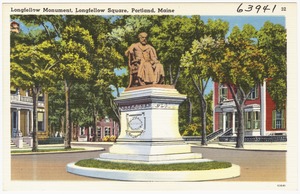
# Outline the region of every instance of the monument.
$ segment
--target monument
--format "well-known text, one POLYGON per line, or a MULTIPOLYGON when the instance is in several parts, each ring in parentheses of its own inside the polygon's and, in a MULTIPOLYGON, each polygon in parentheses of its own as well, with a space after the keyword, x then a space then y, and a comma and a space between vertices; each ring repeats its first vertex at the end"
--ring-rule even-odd
MULTIPOLYGON (((179 132, 178 123, 178 110, 179 106, 187 97, 181 94, 171 85, 163 85, 164 79, 164 73, 163 66, 158 60, 155 49, 151 46, 147 44, 147 34, 143 32, 138 35, 139 42, 131 45, 125 53, 128 58, 128 65, 130 77, 129 86, 115 101, 118 105, 121 114, 120 119, 121 132, 116 142, 111 147, 108 153, 102 153, 97 160, 114 162, 131 163, 160 164, 189 163, 197 163, 213 161, 209 159, 203 159, 201 153, 193 153, 189 144, 185 143, 179 132)), ((235 165, 228 169, 210 170, 208 175, 203 171, 184 171, 156 172, 122 171, 99 169, 86 169, 69 164, 67 168, 69 172, 86 176, 111 179, 124 180, 147 181, 190 181, 219 179, 239 176, 239 167, 235 165)))
POLYGON ((178 93, 174 87, 169 85, 162 85, 164 78, 164 72, 162 64, 158 60, 155 49, 151 45, 147 44, 147 33, 143 32, 138 35, 139 42, 131 45, 125 53, 128 58, 128 62, 130 77, 129 86, 121 96, 115 100, 119 107, 121 114, 121 132, 119 137, 117 143, 112 146, 109 153, 101 154, 99 160, 123 160, 126 162, 138 161, 151 163, 156 162, 170 163, 191 160, 197 160, 202 158, 200 154, 191 153, 191 149, 189 145, 185 144, 179 133, 178 124, 178 108, 181 102, 185 100, 186 96, 178 93))

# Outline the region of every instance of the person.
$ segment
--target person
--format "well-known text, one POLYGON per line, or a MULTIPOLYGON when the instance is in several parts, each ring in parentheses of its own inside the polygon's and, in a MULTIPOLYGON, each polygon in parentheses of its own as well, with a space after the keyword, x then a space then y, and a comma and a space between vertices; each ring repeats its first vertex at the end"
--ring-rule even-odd
POLYGON ((151 84, 162 84, 164 81, 164 70, 162 65, 157 58, 156 51, 151 45, 147 44, 147 33, 143 32, 138 35, 139 41, 138 43, 135 43, 130 46, 124 54, 130 59, 128 60, 130 75, 130 80, 129 87, 151 84))

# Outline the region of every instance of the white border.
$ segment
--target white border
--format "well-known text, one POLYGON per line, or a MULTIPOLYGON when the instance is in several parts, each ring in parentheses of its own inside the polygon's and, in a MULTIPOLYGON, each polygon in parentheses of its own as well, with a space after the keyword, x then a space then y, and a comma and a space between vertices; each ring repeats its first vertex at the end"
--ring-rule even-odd
MULTIPOLYGON (((289 126, 288 132, 288 147, 287 158, 292 159, 287 161, 287 165, 288 183, 292 180, 298 179, 298 182, 293 182, 287 187, 292 188, 299 187, 299 168, 297 162, 299 160, 299 145, 298 141, 299 137, 299 132, 294 134, 291 130, 299 130, 299 125, 300 121, 298 112, 300 107, 298 100, 299 78, 298 80, 299 69, 297 66, 299 63, 299 56, 297 53, 299 42, 299 16, 295 16, 296 9, 299 9, 299 4, 297 0, 280 0, 276 1, 266 0, 257 1, 250 1, 253 2, 281 2, 283 3, 296 2, 297 6, 291 15, 292 16, 287 16, 286 26, 288 30, 288 37, 289 45, 293 48, 289 48, 288 57, 288 115, 287 122, 289 126), (298 172, 298 176, 293 172, 296 168, 298 172), (291 31, 295 32, 298 31, 297 34, 291 34, 291 31), (295 151, 298 151, 296 158, 295 156, 295 151), (290 138, 291 135, 297 138, 290 138), (298 22, 294 22, 296 18, 298 22), (293 58, 293 62, 289 60, 293 58), (292 17, 295 17, 293 21, 292 17)), ((158 190, 165 190, 166 188, 172 190, 172 193, 177 190, 179 192, 192 189, 191 191, 199 190, 207 193, 207 189, 213 188, 220 191, 219 188, 239 188, 243 190, 242 192, 245 193, 244 186, 250 190, 268 189, 273 190, 274 188, 274 183, 269 183, 267 182, 262 184, 253 182, 249 183, 237 183, 242 187, 236 187, 236 182, 222 183, 224 182, 199 184, 194 184, 176 183, 176 185, 170 183, 164 184, 164 186, 157 184, 152 184, 151 188, 148 187, 144 188, 131 183, 107 183, 97 184, 97 189, 100 193, 102 189, 107 191, 112 190, 121 191, 125 188, 131 190, 149 191, 149 189, 158 190)), ((2 123, 7 120, 5 117, 9 115, 4 114, 3 110, 7 110, 7 105, 6 101, 10 99, 8 95, 3 91, 8 91, 9 87, 7 84, 7 68, 6 64, 8 60, 4 57, 7 56, 7 48, 6 50, 1 47, 3 59, 1 60, 3 65, 2 71, 2 81, 5 80, 1 85, 1 96, 3 100, 0 101, 2 115, 0 121, 2 125, 0 140, 7 140, 8 135, 2 132, 7 127, 7 123, 2 123)), ((45 3, 53 4, 51 3, 78 3, 80 4, 106 2, 119 2, 130 3, 130 1, 120 1, 114 0, 110 1, 88 0, 88 2, 84 2, 81 0, 65 0, 61 1, 57 0, 46 0, 42 1, 38 0, 32 0, 28 1, 24 0, 3 0, 1 6, 7 3, 14 3, 18 4, 25 3, 45 3)), ((3 169, 1 179, 6 176, 10 177, 8 170, 10 167, 10 153, 6 145, 1 142, 0 147, 3 152, 1 155, 3 164, 1 163, 3 169)), ((36 184, 33 182, 14 182, 13 188, 21 188, 25 191, 32 191, 36 184)), ((231 1, 195 1, 191 0, 183 1, 175 0, 173 1, 165 0, 164 3, 173 2, 181 3, 192 2, 222 2, 226 3, 231 2, 248 2, 243 0, 231 1)), ((43 182, 43 186, 38 188, 49 188, 49 190, 58 190, 53 182, 43 182)), ((63 182, 63 187, 59 187, 59 190, 68 190, 74 186, 72 182, 63 182)), ((80 190, 80 184, 85 191, 88 186, 95 187, 95 184, 88 182, 90 183, 76 183, 80 190)), ((7 30, 3 29, 0 33, 3 41, 1 45, 4 46, 3 42, 8 41, 4 38, 7 37, 7 30)), ((2 18, 2 26, 7 26, 8 21, 3 21, 7 15, 4 14, 2 18)), ((133 1, 136 2, 163 2, 158 0, 152 1, 133 1)), ((285 193, 296 192, 294 191, 287 191, 283 189, 285 193)), ((223 13, 218 11, 218 15, 224 15, 223 13)), ((2 190, 3 183, 0 188, 2 190)), ((281 191, 279 187, 277 191, 281 191)), ((232 191, 228 191, 228 193, 232 193, 232 191)), ((211 13, 216 15, 216 12, 211 13)))

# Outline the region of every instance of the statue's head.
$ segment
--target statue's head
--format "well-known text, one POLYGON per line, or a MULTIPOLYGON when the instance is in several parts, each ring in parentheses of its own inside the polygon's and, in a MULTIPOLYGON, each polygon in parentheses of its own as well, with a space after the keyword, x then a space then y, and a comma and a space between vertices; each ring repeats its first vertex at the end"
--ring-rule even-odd
POLYGON ((145 32, 141 32, 138 36, 139 39, 141 44, 146 45, 147 43, 147 38, 148 34, 145 32))

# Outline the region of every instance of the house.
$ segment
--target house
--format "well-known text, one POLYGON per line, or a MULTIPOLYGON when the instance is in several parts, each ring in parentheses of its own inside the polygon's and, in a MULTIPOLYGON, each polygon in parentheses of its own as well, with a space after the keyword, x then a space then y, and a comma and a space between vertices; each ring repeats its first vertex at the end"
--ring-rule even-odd
MULTIPOLYGON (((282 135, 286 135, 286 110, 276 110, 275 104, 267 90, 266 80, 263 85, 259 85, 254 88, 245 103, 244 111, 245 129, 245 137, 250 136, 259 136, 282 135)), ((237 115, 234 101, 232 96, 229 90, 225 84, 214 83, 213 92, 213 103, 214 109, 213 118, 214 126, 213 131, 217 131, 222 129, 224 133, 227 129, 232 129, 233 136, 235 136, 237 132, 237 115)))
POLYGON ((96 142, 102 141, 106 141, 105 138, 111 137, 115 138, 119 136, 120 128, 119 129, 119 124, 111 118, 107 117, 105 117, 97 121, 97 130, 95 130, 91 127, 82 127, 78 128, 78 141, 98 141, 96 142))
MULTIPOLYGON (((29 90, 24 90, 18 89, 11 87, 10 102, 11 112, 10 110, 11 118, 11 137, 13 142, 16 146, 20 148, 23 146, 23 142, 25 142, 31 146, 32 146, 32 139, 31 135, 33 130, 33 100, 29 90)), ((45 93, 38 96, 38 105, 37 114, 38 124, 37 129, 38 139, 43 139, 48 138, 48 128, 47 130, 48 122, 48 97, 45 93)))

